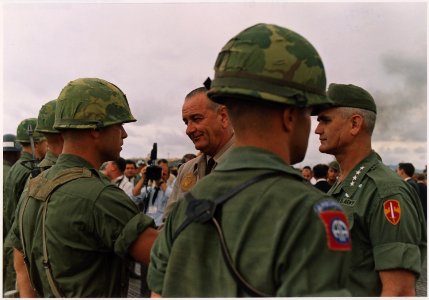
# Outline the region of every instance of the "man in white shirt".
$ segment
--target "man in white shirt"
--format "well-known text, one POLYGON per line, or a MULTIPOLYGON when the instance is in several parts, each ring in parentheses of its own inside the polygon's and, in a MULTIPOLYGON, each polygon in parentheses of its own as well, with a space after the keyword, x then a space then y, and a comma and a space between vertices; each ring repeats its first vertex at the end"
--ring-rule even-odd
POLYGON ((112 183, 114 184, 123 190, 130 198, 132 197, 133 185, 129 180, 124 174, 125 166, 126 166, 125 159, 124 159, 120 157, 118 160, 114 161, 108 161, 104 171, 104 174, 110 178, 112 183))

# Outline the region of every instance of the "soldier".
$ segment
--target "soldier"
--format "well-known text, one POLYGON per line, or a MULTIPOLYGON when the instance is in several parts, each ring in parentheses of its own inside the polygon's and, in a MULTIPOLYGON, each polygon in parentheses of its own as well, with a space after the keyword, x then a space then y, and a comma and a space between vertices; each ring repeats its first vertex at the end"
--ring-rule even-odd
POLYGON ((3 185, 5 184, 5 180, 9 171, 12 166, 20 157, 20 153, 22 149, 22 148, 16 141, 16 136, 13 134, 4 134, 3 137, 3 185))
POLYGON ((127 136, 122 124, 136 121, 132 115, 126 97, 118 87, 104 80, 95 78, 82 78, 70 82, 60 93, 57 102, 54 128, 60 131, 64 139, 63 150, 55 165, 29 181, 28 189, 21 197, 11 235, 15 257, 23 256, 29 271, 30 280, 39 297, 126 297, 128 288, 128 261, 132 257, 141 262, 148 263, 150 247, 157 235, 153 222, 150 218, 138 212, 136 205, 129 200, 124 192, 100 175, 98 170, 103 162, 118 159, 123 141, 127 136))
MULTIPOLYGON (((35 131, 43 134, 46 138, 48 149, 44 158, 38 165, 38 169, 41 171, 48 169, 54 165, 62 151, 64 141, 60 132, 54 128, 56 100, 51 100, 42 106, 38 115, 35 131)), ((14 259, 14 265, 16 273, 17 281, 20 285, 18 287, 20 298, 35 297, 36 295, 30 284, 27 272, 21 255, 14 259)))
POLYGON ((341 168, 341 173, 335 185, 330 189, 329 194, 336 198, 343 207, 349 219, 353 246, 350 272, 348 287, 354 296, 415 296, 416 277, 420 274, 426 253, 426 228, 423 211, 415 191, 397 176, 393 171, 383 164, 378 154, 372 150, 371 137, 375 125, 377 109, 373 98, 366 90, 354 85, 330 84, 327 95, 335 102, 332 106, 314 111, 318 116, 318 125, 315 131, 320 137, 319 152, 334 155, 341 168))
POLYGON ((64 142, 61 133, 53 127, 55 120, 55 116, 56 100, 52 100, 47 103, 43 105, 39 112, 37 121, 37 125, 35 131, 43 134, 47 141, 48 146, 48 150, 43 160, 40 162, 39 167, 41 170, 45 170, 49 168, 55 164, 58 158, 62 151, 64 142))
POLYGON ((20 143, 22 147, 22 151, 20 159, 12 166, 6 179, 3 188, 3 242, 5 243, 3 249, 4 261, 3 276, 3 293, 7 293, 8 296, 15 291, 15 273, 13 268, 12 249, 10 245, 6 241, 6 237, 10 229, 13 222, 16 207, 27 180, 33 168, 36 168, 37 162, 33 159, 33 155, 36 160, 40 160, 44 157, 47 150, 47 144, 46 140, 42 134, 36 132, 32 133, 34 145, 34 153, 33 153, 28 128, 31 132, 36 128, 37 118, 29 118, 21 121, 17 128, 16 142, 20 143))
POLYGON ((350 243, 346 218, 337 202, 304 182, 299 172, 290 165, 303 161, 307 147, 311 122, 310 107, 330 102, 325 93, 326 82, 323 64, 317 52, 305 38, 286 28, 268 24, 258 24, 243 31, 229 41, 221 51, 215 64, 215 76, 207 95, 216 102, 225 104, 235 132, 236 142, 235 146, 210 175, 200 180, 194 188, 175 206, 152 250, 148 276, 149 286, 154 293, 167 297, 308 296, 345 296, 350 295, 345 288, 348 266, 350 243))
POLYGON ((191 91, 186 97, 182 109, 182 118, 186 126, 186 133, 194 144, 196 149, 201 151, 202 155, 190 160, 182 165, 179 169, 172 193, 168 200, 163 219, 165 220, 168 216, 176 202, 195 185, 198 180, 209 174, 212 169, 220 162, 231 149, 234 143, 234 133, 227 114, 226 107, 210 100, 206 95, 207 90, 204 86, 191 91))

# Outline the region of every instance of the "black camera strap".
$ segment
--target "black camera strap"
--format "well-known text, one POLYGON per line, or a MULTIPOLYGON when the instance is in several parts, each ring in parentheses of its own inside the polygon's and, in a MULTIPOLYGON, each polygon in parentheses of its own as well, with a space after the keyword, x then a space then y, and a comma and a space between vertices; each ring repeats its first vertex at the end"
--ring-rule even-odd
POLYGON ((212 201, 205 201, 196 199, 189 193, 185 194, 185 198, 188 202, 188 206, 186 212, 187 217, 185 220, 173 234, 172 242, 173 244, 175 240, 182 231, 193 222, 204 223, 211 220, 217 231, 221 246, 223 256, 229 271, 242 290, 249 295, 255 297, 270 297, 270 296, 253 288, 244 278, 236 268, 228 250, 222 228, 218 221, 214 215, 218 206, 219 206, 241 191, 257 182, 267 179, 280 176, 284 176, 287 174, 278 170, 273 172, 265 173, 254 177, 240 184, 212 201))

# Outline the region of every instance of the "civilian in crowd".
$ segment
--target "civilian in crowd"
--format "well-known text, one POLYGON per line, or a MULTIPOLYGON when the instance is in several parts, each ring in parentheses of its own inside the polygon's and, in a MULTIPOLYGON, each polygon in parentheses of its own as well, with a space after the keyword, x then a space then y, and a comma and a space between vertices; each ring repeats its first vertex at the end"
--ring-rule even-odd
POLYGON ((132 160, 129 159, 125 160, 126 167, 125 165, 124 175, 128 180, 130 182, 134 185, 135 183, 135 177, 137 174, 137 168, 136 163, 132 160))
POLYGON ((311 181, 313 178, 313 174, 312 170, 310 166, 304 166, 301 171, 301 173, 304 178, 307 182, 311 183, 311 181))
POLYGON ((131 198, 133 195, 133 188, 134 186, 124 174, 125 169, 126 165, 126 160, 121 157, 120 157, 116 160, 112 161, 108 161, 104 171, 105 175, 109 177, 112 183, 117 186, 121 189, 131 198))
POLYGON ((399 176, 405 181, 413 187, 419 195, 419 188, 416 181, 413 178, 415 170, 415 168, 412 163, 399 163, 397 168, 396 171, 399 176))
POLYGON ((313 167, 312 173, 316 181, 316 182, 314 186, 325 193, 329 191, 330 187, 331 187, 327 181, 327 176, 329 167, 325 164, 318 164, 313 167))

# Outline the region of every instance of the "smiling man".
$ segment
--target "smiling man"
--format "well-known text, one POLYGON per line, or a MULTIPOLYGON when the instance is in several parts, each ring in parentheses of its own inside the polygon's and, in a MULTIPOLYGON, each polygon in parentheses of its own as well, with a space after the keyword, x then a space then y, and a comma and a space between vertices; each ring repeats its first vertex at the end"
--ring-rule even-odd
POLYGON ((186 127, 186 133, 196 147, 202 154, 182 165, 179 169, 176 181, 164 212, 164 219, 166 219, 177 201, 184 193, 189 191, 195 184, 200 179, 209 174, 212 169, 216 166, 229 151, 234 143, 234 133, 229 120, 226 107, 210 100, 207 96, 207 90, 204 86, 191 91, 186 97, 182 109, 182 117, 186 127))
POLYGON ((349 219, 352 242, 352 255, 348 286, 353 296, 415 296, 416 277, 420 274, 426 251, 426 227, 422 207, 415 190, 382 163, 380 156, 372 150, 371 139, 375 124, 377 111, 374 99, 366 90, 352 84, 330 84, 327 94, 335 104, 315 112, 318 116, 318 125, 315 131, 320 141, 319 152, 334 155, 340 166, 341 172, 336 182, 328 193, 340 202, 349 219))

